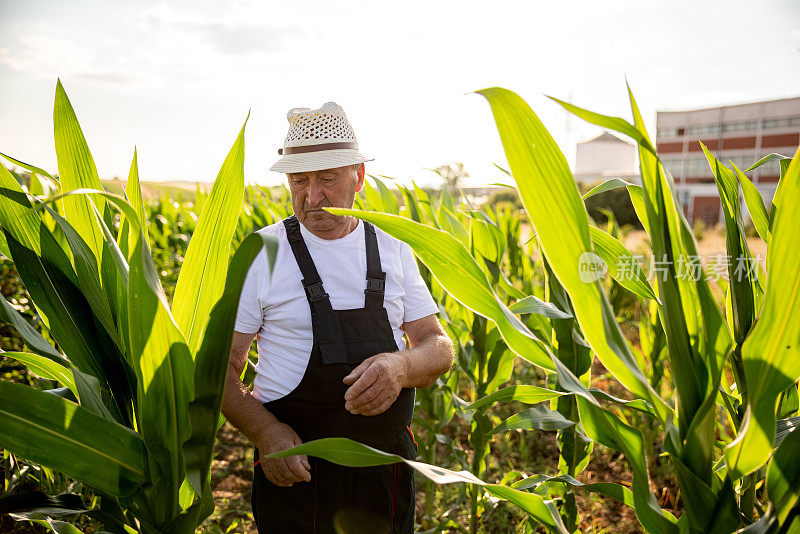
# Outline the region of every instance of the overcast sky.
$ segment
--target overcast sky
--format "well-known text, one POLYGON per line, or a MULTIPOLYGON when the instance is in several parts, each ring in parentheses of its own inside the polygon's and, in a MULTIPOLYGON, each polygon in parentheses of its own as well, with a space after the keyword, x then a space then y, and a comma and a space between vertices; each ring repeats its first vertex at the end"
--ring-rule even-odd
POLYGON ((343 106, 355 129, 363 153, 375 158, 367 171, 422 183, 436 183, 429 169, 448 162, 464 161, 473 185, 507 180, 491 163, 506 164, 487 101, 471 91, 497 85, 516 91, 534 108, 573 163, 576 143, 600 133, 541 96, 547 93, 599 112, 629 117, 624 79, 627 75, 652 130, 656 112, 800 95, 800 0, 721 1, 647 0, 593 1, 352 1, 215 1, 135 2, 0 0, 0 151, 55 172, 52 115, 55 80, 60 77, 75 108, 102 178, 126 177, 135 144, 138 148, 141 180, 213 180, 248 111, 245 172, 248 182, 278 184, 284 177, 268 171, 287 132, 286 111, 293 107, 317 107, 330 99, 343 106))

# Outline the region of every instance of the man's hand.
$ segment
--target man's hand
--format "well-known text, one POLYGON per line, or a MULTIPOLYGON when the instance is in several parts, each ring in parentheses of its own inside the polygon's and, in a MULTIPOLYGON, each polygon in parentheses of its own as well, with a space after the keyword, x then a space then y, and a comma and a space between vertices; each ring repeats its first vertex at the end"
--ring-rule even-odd
POLYGON ((345 395, 345 408, 352 413, 370 416, 379 414, 387 410, 396 400, 405 384, 407 373, 407 363, 402 351, 393 353, 383 353, 367 358, 360 364, 342 381, 350 386, 345 395))
POLYGON ((259 443, 256 444, 260 453, 260 465, 267 479, 275 485, 286 487, 291 486, 296 482, 307 481, 311 481, 310 465, 306 455, 297 455, 284 458, 267 458, 267 455, 285 450, 302 444, 302 441, 290 426, 282 423, 275 423, 268 427, 259 443))

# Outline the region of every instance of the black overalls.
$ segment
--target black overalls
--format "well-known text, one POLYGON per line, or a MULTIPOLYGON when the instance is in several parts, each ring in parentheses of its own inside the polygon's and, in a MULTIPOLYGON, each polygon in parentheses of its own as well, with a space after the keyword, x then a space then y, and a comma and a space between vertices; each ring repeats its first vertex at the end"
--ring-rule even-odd
MULTIPOLYGON (((302 380, 290 394, 263 405, 282 422, 291 426, 304 442, 325 437, 346 437, 411 460, 416 458, 416 447, 410 427, 414 403, 414 389, 402 389, 398 398, 388 410, 375 416, 354 415, 344 409, 346 386, 342 380, 363 360, 377 353, 398 351, 386 310, 383 305, 385 282, 374 227, 365 221, 367 284, 364 308, 334 311, 301 233, 299 221, 293 216, 284 220, 288 240, 303 277, 302 282, 310 305, 314 340, 309 361, 302 380)), ((268 481, 258 462, 259 454, 256 450, 252 500, 252 509, 259 533, 411 533, 413 529, 415 491, 412 469, 404 463, 364 468, 349 468, 309 456, 312 481, 295 483, 290 487, 278 487, 268 481)))

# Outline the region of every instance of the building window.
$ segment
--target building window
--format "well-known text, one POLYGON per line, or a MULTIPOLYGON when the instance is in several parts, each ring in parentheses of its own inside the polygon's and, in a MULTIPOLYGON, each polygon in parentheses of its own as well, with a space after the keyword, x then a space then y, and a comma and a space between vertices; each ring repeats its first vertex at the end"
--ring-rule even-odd
POLYGON ((657 139, 676 137, 683 135, 683 129, 673 128, 666 129, 657 129, 657 139))
POLYGON ((739 169, 743 171, 757 161, 754 154, 750 153, 746 153, 744 154, 740 153, 738 154, 724 154, 719 156, 718 159, 726 166, 730 167, 730 161, 732 161, 739 169))
POLYGON ((738 122, 728 123, 723 125, 723 132, 735 132, 752 130, 756 130, 758 127, 758 121, 742 121, 738 122))
POLYGON ((681 176, 683 168, 683 159, 663 159, 662 162, 665 169, 668 172, 674 177, 678 177, 681 176))
POLYGON ((715 135, 719 134, 720 130, 720 124, 714 124, 712 125, 705 125, 695 126, 689 127, 687 131, 687 135, 691 137, 702 137, 710 135, 715 135))
POLYGON ((792 127, 800 126, 800 115, 795 117, 787 117, 771 119, 764 120, 763 125, 764 129, 770 129, 792 127))
POLYGON ((707 160, 704 158, 687 158, 685 161, 685 176, 690 177, 707 177, 713 176, 712 172, 707 160))

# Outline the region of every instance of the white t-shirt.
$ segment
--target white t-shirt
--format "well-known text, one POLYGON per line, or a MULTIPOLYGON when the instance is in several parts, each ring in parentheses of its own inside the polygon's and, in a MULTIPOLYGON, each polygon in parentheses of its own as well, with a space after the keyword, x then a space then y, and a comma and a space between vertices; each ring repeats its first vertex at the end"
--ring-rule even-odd
MULTIPOLYGON (((296 388, 305 372, 313 345, 313 336, 310 309, 302 283, 302 276, 287 239, 285 225, 281 222, 262 228, 258 232, 277 236, 278 250, 271 278, 265 249, 256 257, 248 273, 242 291, 235 326, 236 332, 256 333, 259 357, 254 384, 254 396, 262 403, 283 397, 296 388)), ((334 309, 363 308, 366 288, 366 255, 363 222, 359 220, 357 228, 341 239, 325 240, 314 235, 301 224, 301 232, 334 309)), ((419 273, 415 259, 409 246, 376 228, 382 270, 386 273, 384 303, 399 350, 405 347, 401 325, 437 313, 438 309, 419 273)))

